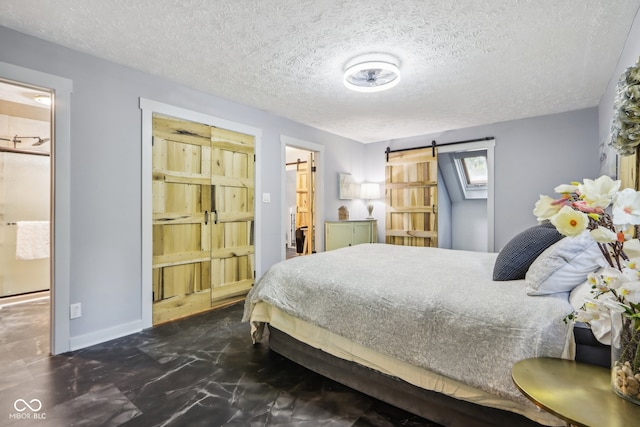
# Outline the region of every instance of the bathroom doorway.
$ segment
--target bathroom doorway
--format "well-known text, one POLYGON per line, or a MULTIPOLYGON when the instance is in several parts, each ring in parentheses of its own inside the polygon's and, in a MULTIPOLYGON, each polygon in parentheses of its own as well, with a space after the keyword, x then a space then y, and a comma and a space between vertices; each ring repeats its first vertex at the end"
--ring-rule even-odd
POLYGON ((51 308, 50 300, 51 282, 50 225, 52 201, 52 168, 51 164, 52 142, 52 122, 51 91, 7 81, 0 80, 0 265, 0 306, 3 325, 0 331, 2 342, 24 350, 26 354, 16 353, 16 358, 48 356, 50 352, 51 308), (12 319, 18 322, 15 328, 10 325, 12 319), (23 323, 25 318, 30 320, 28 324, 23 323))

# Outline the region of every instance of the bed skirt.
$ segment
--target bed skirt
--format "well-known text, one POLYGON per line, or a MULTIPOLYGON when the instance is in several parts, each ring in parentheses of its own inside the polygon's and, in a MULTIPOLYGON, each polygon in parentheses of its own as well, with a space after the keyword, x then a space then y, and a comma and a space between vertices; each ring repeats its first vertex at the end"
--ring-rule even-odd
POLYGON ((338 358, 299 341, 273 327, 269 327, 269 346, 275 352, 319 374, 394 406, 442 425, 456 427, 490 427, 505 426, 540 427, 541 425, 521 415, 456 399, 440 393, 419 388, 395 377, 383 374, 370 368, 338 358))
POLYGON ((378 399, 440 424, 448 426, 558 426, 565 425, 563 421, 531 405, 525 405, 487 393, 446 377, 395 360, 333 335, 329 332, 295 318, 262 301, 254 308, 251 319, 254 338, 260 333, 255 328, 269 324, 270 346, 274 351, 318 373, 378 399))

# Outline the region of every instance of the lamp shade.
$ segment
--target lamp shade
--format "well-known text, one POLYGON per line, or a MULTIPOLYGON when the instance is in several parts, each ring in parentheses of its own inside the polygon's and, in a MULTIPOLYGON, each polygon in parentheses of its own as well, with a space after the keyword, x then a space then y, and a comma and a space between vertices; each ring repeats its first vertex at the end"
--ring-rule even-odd
POLYGON ((380 185, 377 183, 362 183, 360 190, 360 198, 365 199, 380 199, 380 185))

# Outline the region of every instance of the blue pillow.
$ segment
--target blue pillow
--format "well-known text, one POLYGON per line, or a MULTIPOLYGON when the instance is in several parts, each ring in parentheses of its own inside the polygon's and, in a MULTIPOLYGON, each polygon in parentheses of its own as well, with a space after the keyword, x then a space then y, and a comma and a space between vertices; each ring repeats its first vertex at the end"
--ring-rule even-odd
POLYGON ((510 240, 507 244, 500 252, 494 265, 493 276, 493 281, 503 281, 524 279, 527 271, 536 258, 546 249, 563 238, 564 236, 559 233, 552 224, 548 223, 529 228, 520 233, 510 240))

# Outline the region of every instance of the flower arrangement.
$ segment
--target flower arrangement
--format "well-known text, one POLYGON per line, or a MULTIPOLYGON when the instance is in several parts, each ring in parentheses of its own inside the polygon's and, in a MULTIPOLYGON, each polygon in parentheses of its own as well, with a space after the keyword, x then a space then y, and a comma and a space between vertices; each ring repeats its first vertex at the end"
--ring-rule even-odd
POLYGON ((628 68, 621 76, 617 85, 616 96, 614 102, 614 115, 611 128, 611 137, 608 144, 619 154, 624 156, 634 154, 638 145, 640 144, 640 58, 638 63, 634 66, 628 68))
POLYGON ((562 235, 574 237, 588 230, 592 239, 596 241, 609 266, 599 272, 589 274, 588 279, 591 286, 591 296, 580 309, 566 316, 564 321, 576 321, 588 323, 595 321, 609 321, 612 325, 612 352, 613 374, 612 381, 614 392, 640 405, 640 259, 629 259, 623 249, 627 230, 637 230, 640 223, 640 192, 628 188, 620 190, 621 182, 613 180, 606 175, 594 180, 586 179, 582 182, 557 186, 554 190, 562 196, 556 199, 541 195, 533 211, 539 220, 549 220, 562 235))

